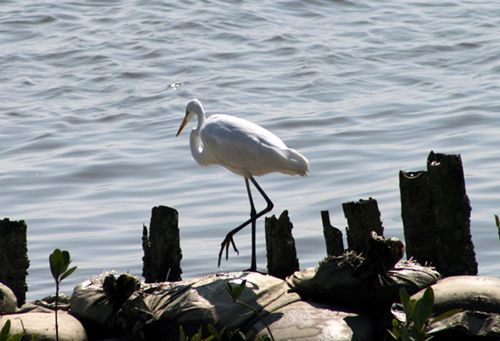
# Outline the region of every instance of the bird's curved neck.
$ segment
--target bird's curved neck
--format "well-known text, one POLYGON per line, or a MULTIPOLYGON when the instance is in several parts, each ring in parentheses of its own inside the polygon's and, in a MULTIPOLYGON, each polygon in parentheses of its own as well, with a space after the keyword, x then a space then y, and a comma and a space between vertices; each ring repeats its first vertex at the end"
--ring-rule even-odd
POLYGON ((197 163, 203 166, 209 165, 209 162, 207 165, 206 155, 205 155, 203 147, 201 143, 201 138, 200 133, 204 123, 205 123, 206 119, 203 109, 199 108, 201 109, 196 112, 198 120, 198 126, 191 131, 190 140, 190 147, 193 158, 197 161, 197 163))

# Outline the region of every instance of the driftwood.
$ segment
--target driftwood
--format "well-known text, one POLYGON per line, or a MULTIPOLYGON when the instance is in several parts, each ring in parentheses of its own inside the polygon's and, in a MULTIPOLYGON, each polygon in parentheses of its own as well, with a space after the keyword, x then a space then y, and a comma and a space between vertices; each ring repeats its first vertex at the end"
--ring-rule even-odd
POLYGON ((327 254, 329 256, 341 256, 344 252, 344 248, 342 236, 342 232, 337 228, 331 225, 330 221, 329 212, 327 211, 321 211, 322 222, 323 228, 323 232, 326 244, 327 254))
POLYGON ((18 307, 25 303, 28 287, 26 283, 27 270, 30 264, 28 256, 27 243, 27 225, 23 220, 19 221, 10 221, 8 218, 0 221, 0 281, 10 288, 14 293, 17 299, 18 307))
POLYGON ((284 279, 288 276, 299 270, 299 261, 297 257, 294 239, 292 235, 292 231, 293 225, 290 221, 287 210, 282 212, 278 220, 274 215, 265 219, 266 244, 267 248, 268 270, 269 275, 284 279))
POLYGON ((371 237, 371 232, 374 231, 379 236, 383 236, 383 227, 380 218, 380 214, 376 200, 370 198, 367 200, 360 199, 359 202, 346 202, 342 204, 345 216, 348 222, 348 227, 346 228, 348 245, 348 249, 354 251, 359 254, 368 251, 368 241, 371 237))
POLYGON ((182 271, 180 266, 180 262, 182 258, 182 252, 180 246, 178 223, 178 213, 175 209, 164 206, 160 206, 152 208, 152 213, 149 232, 149 239, 146 225, 143 228, 143 245, 144 255, 143 259, 144 265, 143 270, 143 274, 146 283, 150 283, 168 281, 178 281, 182 280, 181 275, 182 271))

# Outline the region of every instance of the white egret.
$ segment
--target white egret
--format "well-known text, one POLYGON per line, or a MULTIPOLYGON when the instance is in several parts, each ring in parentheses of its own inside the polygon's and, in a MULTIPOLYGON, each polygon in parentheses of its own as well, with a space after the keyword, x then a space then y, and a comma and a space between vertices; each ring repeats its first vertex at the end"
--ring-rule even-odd
POLYGON ((190 140, 190 147, 192 155, 199 165, 206 166, 217 164, 225 167, 232 172, 244 177, 251 208, 250 219, 228 233, 221 245, 218 261, 219 268, 224 249, 226 249, 226 259, 228 259, 229 247, 232 243, 235 252, 239 253, 232 237, 247 225, 252 222, 252 254, 250 271, 256 271, 255 237, 256 233, 255 223, 258 218, 272 210, 274 205, 255 180, 253 176, 259 176, 273 172, 280 172, 285 174, 306 176, 308 169, 308 162, 305 157, 293 149, 288 148, 278 137, 269 131, 249 121, 239 118, 223 114, 212 115, 207 119, 200 101, 193 99, 187 104, 185 116, 176 135, 177 137, 193 117, 197 116, 199 125, 191 131, 190 140), (260 212, 256 213, 249 184, 249 179, 267 202, 267 207, 260 212))

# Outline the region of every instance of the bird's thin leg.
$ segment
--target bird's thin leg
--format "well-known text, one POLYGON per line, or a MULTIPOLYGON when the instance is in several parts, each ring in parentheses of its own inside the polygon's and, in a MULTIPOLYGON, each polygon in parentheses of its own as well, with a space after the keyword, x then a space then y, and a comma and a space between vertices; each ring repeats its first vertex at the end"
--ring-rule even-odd
MULTIPOLYGON (((250 217, 252 222, 252 251, 254 250, 255 240, 253 233, 254 233, 255 229, 255 219, 252 220, 252 219, 256 214, 255 206, 254 205, 252 196, 251 191, 248 180, 249 179, 245 178, 245 183, 250 204, 251 208, 250 217)), ((238 254, 240 253, 239 252, 235 244, 234 240, 231 235, 230 243, 232 244, 234 251, 238 254)), ((228 257, 229 247, 226 247, 226 259, 228 259, 228 257)), ((243 223, 245 224, 239 226, 238 228, 242 228, 248 224, 248 222, 243 223)), ((220 255, 219 257, 219 267, 220 265, 220 255)), ((227 243, 226 239, 223 243, 227 243)), ((233 233, 235 233, 239 231, 239 230, 235 232, 233 233)))
POLYGON ((256 212, 248 180, 249 179, 245 178, 245 182, 249 199, 251 208, 250 217, 252 220, 251 243, 252 241, 251 260, 251 266, 249 270, 252 271, 256 271, 257 266, 256 265, 256 218, 253 218, 256 216, 256 212))
MULTIPOLYGON (((229 245, 233 245, 234 250, 238 252, 235 244, 233 238, 234 234, 235 234, 241 230, 250 223, 253 222, 253 226, 258 218, 272 210, 274 206, 272 202, 266 194, 258 184, 253 177, 245 178, 247 188, 247 192, 250 200, 252 213, 251 218, 242 224, 231 231, 227 234, 225 239, 221 244, 221 249, 219 254, 218 263, 219 268, 223 251, 226 249, 226 259, 228 259, 228 253, 229 245), (267 204, 267 207, 259 213, 255 214, 255 211, 248 181, 248 179, 250 180, 265 200, 267 204)), ((256 262, 253 258, 256 258, 254 248, 253 246, 252 254, 252 264, 250 270, 255 271, 256 269, 256 262)), ((253 231, 252 236, 252 241, 254 245, 255 234, 253 231)))

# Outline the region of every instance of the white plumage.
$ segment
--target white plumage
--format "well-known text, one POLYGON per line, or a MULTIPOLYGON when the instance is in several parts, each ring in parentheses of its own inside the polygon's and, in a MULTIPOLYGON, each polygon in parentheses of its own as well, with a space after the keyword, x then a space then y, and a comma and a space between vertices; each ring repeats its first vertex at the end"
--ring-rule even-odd
POLYGON ((228 234, 223 242, 219 256, 219 266, 222 253, 226 248, 226 258, 230 242, 237 252, 232 236, 252 221, 252 264, 250 270, 256 270, 255 249, 255 220, 272 209, 273 204, 259 186, 253 177, 273 172, 280 172, 285 174, 306 176, 308 169, 308 162, 306 158, 296 151, 287 147, 282 140, 269 131, 253 123, 243 119, 227 115, 212 115, 207 119, 201 104, 197 99, 193 99, 187 104, 185 117, 176 135, 177 137, 183 129, 192 118, 197 116, 199 125, 191 131, 190 140, 190 146, 193 157, 201 166, 207 166, 217 164, 225 167, 234 173, 244 177, 251 205, 251 218, 228 234), (267 202, 268 207, 256 215, 251 195, 248 180, 252 182, 267 202))

